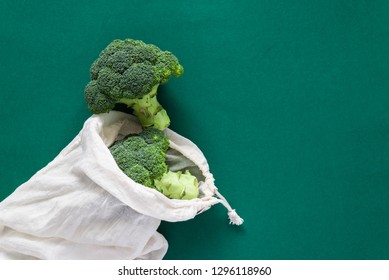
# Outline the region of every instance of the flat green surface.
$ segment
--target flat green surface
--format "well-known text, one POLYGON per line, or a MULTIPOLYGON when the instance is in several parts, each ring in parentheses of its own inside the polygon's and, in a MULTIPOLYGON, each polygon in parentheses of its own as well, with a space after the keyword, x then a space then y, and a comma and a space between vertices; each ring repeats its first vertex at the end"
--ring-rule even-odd
POLYGON ((0 144, 0 199, 7 197, 11 192, 49 162, 73 139, 89 116, 83 96, 83 88, 89 80, 89 67, 100 51, 113 39, 135 38, 157 45, 176 54, 185 68, 185 74, 162 87, 158 98, 172 118, 171 128, 195 142, 206 155, 218 187, 245 220, 242 227, 229 226, 225 210, 220 204, 190 221, 178 223, 162 223, 160 230, 171 244, 165 259, 389 259, 389 2, 385 0, 365 1, 361 0, 207 1, 83 1, 37 1, 1 0, 0 5, 0 144))

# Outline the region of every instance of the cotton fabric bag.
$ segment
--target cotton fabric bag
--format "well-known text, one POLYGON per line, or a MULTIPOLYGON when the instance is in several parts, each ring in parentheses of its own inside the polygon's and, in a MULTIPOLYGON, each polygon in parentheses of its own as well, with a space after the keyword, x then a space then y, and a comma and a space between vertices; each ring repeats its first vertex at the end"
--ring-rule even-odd
POLYGON ((231 223, 240 224, 244 222, 229 205, 217 190, 206 159, 198 147, 189 140, 168 129, 164 130, 170 141, 170 148, 167 155, 167 162, 171 171, 187 169, 199 180, 200 197, 196 199, 188 200, 169 199, 157 191, 134 182, 119 169, 108 148, 115 140, 120 139, 130 133, 136 133, 142 129, 137 119, 131 115, 115 111, 105 114, 93 115, 85 123, 82 129, 69 145, 62 150, 56 158, 27 181, 16 189, 10 196, 0 203, 0 259, 162 259, 167 252, 168 244, 166 240, 157 230, 161 220, 173 222, 189 220, 214 205, 221 202, 228 210, 231 223))

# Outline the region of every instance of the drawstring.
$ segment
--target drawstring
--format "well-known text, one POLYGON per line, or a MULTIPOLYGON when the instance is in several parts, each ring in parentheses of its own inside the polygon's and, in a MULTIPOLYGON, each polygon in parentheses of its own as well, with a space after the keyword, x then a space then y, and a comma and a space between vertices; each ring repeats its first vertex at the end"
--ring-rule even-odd
POLYGON ((240 225, 243 224, 244 220, 237 214, 235 209, 232 209, 232 208, 225 198, 219 193, 217 188, 215 186, 215 192, 214 190, 215 195, 219 197, 221 203, 226 207, 228 211, 228 215, 230 222, 230 224, 236 225, 240 225))
POLYGON ((224 196, 223 196, 218 192, 218 188, 214 185, 214 181, 215 181, 211 173, 207 172, 205 175, 206 179, 205 178, 205 183, 213 188, 213 193, 219 198, 221 203, 227 208, 228 212, 228 216, 231 224, 235 225, 239 225, 243 224, 244 220, 237 214, 235 209, 232 209, 232 208, 224 196))

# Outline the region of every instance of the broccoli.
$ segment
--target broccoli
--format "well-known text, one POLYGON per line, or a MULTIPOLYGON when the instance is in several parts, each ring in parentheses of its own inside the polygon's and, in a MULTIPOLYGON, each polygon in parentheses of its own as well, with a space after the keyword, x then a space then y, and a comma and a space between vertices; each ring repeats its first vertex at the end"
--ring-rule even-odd
POLYGON ((170 120, 165 110, 157 100, 157 90, 160 85, 165 83, 169 80, 171 75, 178 77, 183 74, 184 70, 176 57, 170 52, 161 50, 156 46, 151 44, 147 44, 139 40, 125 39, 127 40, 115 40, 108 45, 100 54, 98 58, 92 64, 90 70, 91 81, 87 85, 85 89, 85 97, 89 110, 95 114, 105 113, 113 110, 116 104, 120 103, 132 108, 134 115, 138 117, 141 123, 145 127, 153 127, 163 130, 169 126, 170 120))
POLYGON ((169 171, 163 174, 161 179, 155 179, 155 185, 156 189, 163 193, 166 196, 170 198, 181 199, 190 199, 198 197, 199 193, 198 186, 198 182, 196 177, 192 176, 188 170, 186 170, 185 173, 179 172, 181 171, 175 172, 169 171))
POLYGON ((166 155, 169 145, 169 141, 164 132, 156 128, 150 127, 146 127, 138 134, 131 134, 121 140, 116 141, 109 149, 118 166, 125 174, 136 182, 148 187, 153 188, 159 191, 169 198, 182 199, 190 199, 198 197, 198 183, 197 178, 193 176, 187 170, 186 173, 169 171, 166 161, 166 155))

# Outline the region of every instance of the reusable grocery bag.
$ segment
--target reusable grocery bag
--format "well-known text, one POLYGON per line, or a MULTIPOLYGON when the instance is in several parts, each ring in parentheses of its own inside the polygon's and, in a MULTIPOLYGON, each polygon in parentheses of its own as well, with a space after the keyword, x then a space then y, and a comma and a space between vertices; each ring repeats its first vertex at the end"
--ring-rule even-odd
POLYGON ((115 141, 131 133, 141 132, 142 127, 134 116, 122 112, 112 111, 108 113, 91 116, 84 124, 83 128, 67 147, 62 150, 56 158, 13 192, 10 196, 0 203, 0 259, 162 259, 167 252, 168 244, 166 240, 157 230, 161 220, 173 222, 183 221, 194 218, 198 214, 205 211, 215 204, 220 203, 227 207, 231 223, 240 225, 243 221, 220 194, 214 184, 214 179, 204 155, 194 143, 169 129, 164 130, 171 143, 166 158, 171 171, 188 170, 199 179, 200 198, 189 200, 169 199, 156 190, 138 184, 124 174, 117 165, 108 148, 115 141))

